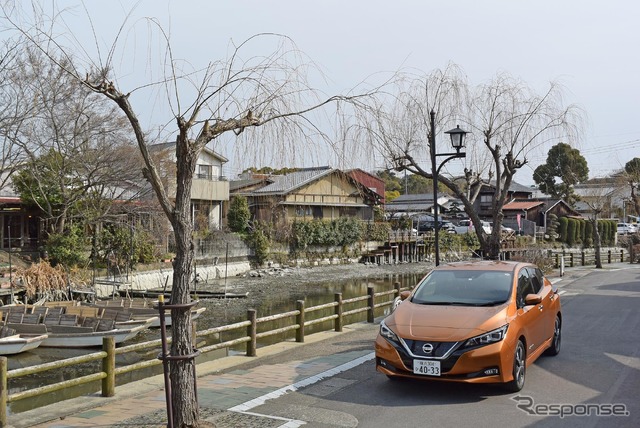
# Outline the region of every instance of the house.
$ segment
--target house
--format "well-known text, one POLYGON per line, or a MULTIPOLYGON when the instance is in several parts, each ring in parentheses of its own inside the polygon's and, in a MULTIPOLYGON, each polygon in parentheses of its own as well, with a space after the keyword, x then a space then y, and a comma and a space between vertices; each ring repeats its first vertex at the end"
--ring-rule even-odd
MULTIPOLYGON (((404 216, 411 216, 416 214, 433 213, 434 209, 433 194, 430 193, 426 194, 409 194, 401 195, 389 202, 385 206, 385 211, 390 218, 396 218, 404 216)), ((458 200, 446 194, 438 194, 438 212, 444 216, 448 213, 456 214, 462 212, 462 203, 458 200)))
POLYGON ((630 198, 630 187, 618 176, 614 175, 609 177, 591 179, 583 183, 574 186, 574 192, 579 198, 575 205, 576 210, 585 216, 590 216, 593 212, 593 208, 596 207, 600 210, 598 217, 603 218, 615 218, 625 216, 625 201, 630 198))
POLYGON ((318 167, 316 168, 302 168, 283 175, 271 175, 267 178, 256 177, 263 180, 262 186, 254 181, 255 188, 251 188, 248 179, 243 177, 244 184, 234 182, 231 186, 234 190, 232 194, 246 196, 253 219, 270 222, 318 219, 335 219, 345 216, 355 217, 364 220, 372 220, 374 207, 380 202, 378 193, 367 187, 347 173, 330 167, 318 167))
POLYGON ((385 206, 385 184, 383 180, 376 176, 360 169, 353 169, 345 171, 345 172, 357 181, 363 185, 376 193, 379 199, 379 204, 385 206))
MULTIPOLYGON (((192 184, 191 195, 191 214, 195 229, 220 229, 223 221, 223 203, 229 200, 230 189, 228 181, 222 172, 223 166, 228 160, 212 150, 205 147, 198 158, 192 184)), ((157 159, 165 160, 164 165, 168 165, 160 173, 166 181, 165 185, 170 199, 175 199, 176 186, 175 175, 169 166, 175 167, 176 158, 175 151, 176 142, 169 142, 149 146, 149 152, 157 159)))
POLYGON ((503 206, 503 215, 504 213, 503 225, 527 235, 532 235, 538 230, 546 231, 549 223, 549 215, 553 214, 559 217, 580 217, 579 213, 563 200, 559 199, 543 198, 538 198, 534 199, 516 199, 508 203, 503 206))
MULTIPOLYGON (((492 221, 492 208, 494 201, 496 186, 496 182, 494 181, 488 184, 483 184, 477 197, 473 204, 475 210, 481 219, 485 220, 492 221)), ((508 189, 507 198, 508 201, 514 200, 529 199, 532 197, 533 189, 515 182, 512 182, 508 189)))

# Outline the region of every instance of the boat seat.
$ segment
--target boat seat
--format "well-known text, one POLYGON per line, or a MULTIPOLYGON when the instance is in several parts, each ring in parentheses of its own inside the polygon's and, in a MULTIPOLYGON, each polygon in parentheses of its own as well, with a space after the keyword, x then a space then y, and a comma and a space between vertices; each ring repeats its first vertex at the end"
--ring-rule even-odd
POLYGON ((2 338, 15 335, 16 334, 16 330, 12 328, 6 326, 2 326, 4 327, 0 328, 0 338, 2 338))
POLYGON ((70 334, 91 333, 94 331, 91 327, 87 327, 66 325, 54 325, 49 328, 49 332, 56 334, 70 334))
POLYGON ((96 331, 99 324, 101 320, 98 318, 95 318, 87 317, 83 320, 82 327, 88 327, 92 328, 93 331, 96 331))
POLYGON ((99 308, 94 307, 80 306, 71 306, 66 308, 64 313, 68 315, 75 315, 81 317, 98 317, 99 308))
POLYGON ((9 312, 6 318, 6 320, 5 324, 12 323, 18 324, 22 323, 22 320, 24 316, 24 312, 9 312))
POLYGON ((33 306, 31 310, 31 314, 38 314, 42 316, 43 318, 48 314, 49 310, 49 308, 45 306, 33 306))
POLYGON ((115 321, 113 320, 109 320, 101 319, 97 326, 95 331, 109 331, 114 329, 115 327, 115 321))
POLYGON ((60 317, 59 323, 60 325, 69 326, 77 326, 78 324, 78 316, 76 315, 62 314, 60 317))
POLYGON ((41 323, 42 319, 42 315, 38 314, 24 314, 22 319, 22 323, 33 324, 37 324, 41 323))
POLYGON ((41 335, 47 333, 47 327, 43 324, 7 324, 7 327, 14 329, 17 333, 22 334, 34 334, 41 335))

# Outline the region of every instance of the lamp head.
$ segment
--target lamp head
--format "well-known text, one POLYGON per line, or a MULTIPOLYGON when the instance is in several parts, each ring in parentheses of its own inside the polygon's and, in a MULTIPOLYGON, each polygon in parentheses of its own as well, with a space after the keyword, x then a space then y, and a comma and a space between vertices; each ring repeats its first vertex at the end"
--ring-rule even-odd
POLYGON ((461 149, 465 148, 465 137, 468 132, 461 129, 459 125, 455 128, 450 130, 445 132, 445 133, 450 135, 452 147, 459 153, 461 149))

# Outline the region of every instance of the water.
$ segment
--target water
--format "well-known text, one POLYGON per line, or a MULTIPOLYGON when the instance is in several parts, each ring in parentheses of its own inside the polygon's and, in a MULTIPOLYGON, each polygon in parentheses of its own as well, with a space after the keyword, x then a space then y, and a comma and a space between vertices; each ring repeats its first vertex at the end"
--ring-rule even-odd
MULTIPOLYGON (((410 273, 409 275, 388 275, 378 278, 352 279, 315 284, 307 290, 301 289, 299 294, 293 296, 265 299, 260 306, 255 308, 259 317, 296 310, 296 300, 305 300, 305 308, 333 302, 335 293, 341 292, 343 300, 367 295, 368 286, 374 286, 376 292, 393 289, 394 282, 400 282, 402 288, 413 286, 422 276, 410 273)), ((101 361, 96 361, 20 378, 8 380, 9 393, 31 389, 56 382, 77 378, 100 369, 101 361)), ((72 349, 38 348, 32 351, 8 357, 9 370, 25 367, 96 352, 96 349, 72 349)), ((100 390, 100 382, 93 383, 67 389, 55 393, 10 403, 10 413, 17 413, 59 401, 61 396, 65 399, 93 393, 100 390)), ((159 348, 116 356, 116 366, 128 365, 140 361, 156 358, 160 352, 159 348)), ((162 373, 162 364, 153 368, 117 376, 117 386, 154 375, 162 373)), ((295 331, 288 332, 259 339, 258 347, 265 346, 295 337, 295 331)), ((260 324, 258 332, 276 329, 294 323, 292 319, 282 319, 260 324)), ((224 333, 219 337, 210 337, 205 339, 207 344, 235 339, 247 333, 241 330, 224 333)), ((198 321, 198 330, 203 330, 217 326, 210 315, 214 312, 208 308, 198 321)), ((161 338, 159 328, 142 332, 131 342, 143 342, 161 338)), ((305 334, 331 329, 334 321, 328 321, 305 328, 305 334)), ((307 315, 306 321, 334 314, 333 307, 307 315)), ((345 317, 343 325, 366 320, 366 312, 345 317)), ((199 357, 198 361, 219 358, 228 354, 222 350, 199 357)), ((245 353, 246 343, 229 350, 229 353, 245 353)), ((230 324, 246 320, 246 314, 237 319, 229 318, 222 324, 230 324)), ((345 306, 344 311, 364 306, 366 302, 360 302, 353 306, 345 306)), ((389 307, 376 310, 375 316, 382 316, 389 307)), ((200 302, 207 307, 207 299, 200 302)))

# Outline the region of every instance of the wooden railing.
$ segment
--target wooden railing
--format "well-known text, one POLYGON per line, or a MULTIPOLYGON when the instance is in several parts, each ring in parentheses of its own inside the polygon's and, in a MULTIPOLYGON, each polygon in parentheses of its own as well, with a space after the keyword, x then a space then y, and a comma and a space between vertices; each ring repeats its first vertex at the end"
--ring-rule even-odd
MULTIPOLYGON (((161 339, 116 348, 113 338, 104 338, 102 350, 81 356, 8 371, 8 357, 0 357, 0 427, 7 426, 7 404, 61 390, 67 388, 101 380, 101 396, 110 397, 115 395, 116 376, 163 364, 160 359, 147 360, 115 368, 115 356, 142 350, 161 349, 161 339), (100 370, 82 377, 8 394, 8 381, 35 374, 49 371, 53 372, 62 368, 99 360, 103 361, 100 370)), ((255 309, 247 310, 247 320, 196 332, 196 339, 233 331, 247 332, 243 336, 230 340, 206 346, 199 349, 202 355, 216 350, 228 348, 246 343, 246 356, 252 357, 257 355, 257 340, 295 330, 295 342, 304 342, 306 328, 313 325, 333 321, 332 329, 338 332, 342 331, 345 317, 366 313, 366 322, 373 323, 376 310, 391 305, 400 292, 409 288, 401 288, 400 283, 396 282, 394 288, 376 293, 373 286, 368 286, 367 295, 342 300, 342 293, 335 293, 333 302, 306 308, 304 299, 296 302, 296 309, 288 312, 257 318, 255 309), (283 327, 258 333, 258 325, 277 320, 288 320, 289 324, 283 327), (315 316, 318 312, 333 308, 332 315, 315 316)), ((362 322, 361 318, 353 322, 362 322)))
MULTIPOLYGON (((561 264, 565 267, 570 267, 595 265, 595 250, 590 250, 588 251, 583 250, 579 251, 573 251, 553 252, 552 256, 554 260, 556 268, 560 268, 561 264)), ((624 249, 614 250, 609 249, 601 251, 601 263, 608 264, 627 261, 631 262, 629 254, 624 249)))

